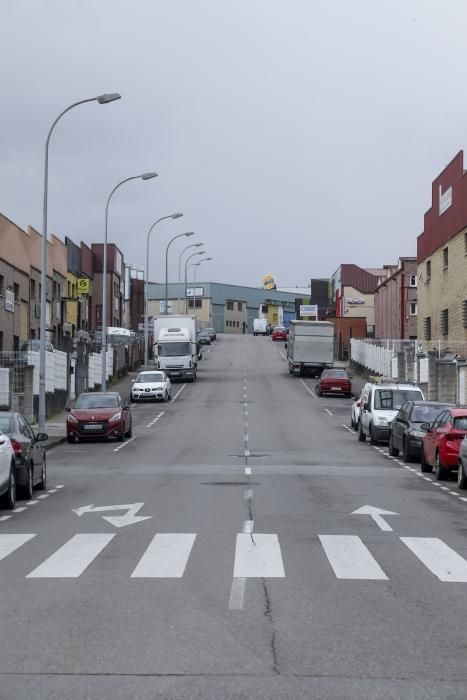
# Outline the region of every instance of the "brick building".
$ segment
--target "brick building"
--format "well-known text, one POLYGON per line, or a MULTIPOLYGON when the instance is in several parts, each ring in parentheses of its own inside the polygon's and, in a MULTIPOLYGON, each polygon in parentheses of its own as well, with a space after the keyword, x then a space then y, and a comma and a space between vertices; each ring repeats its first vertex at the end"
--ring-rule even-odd
POLYGON ((421 341, 467 341, 467 174, 463 167, 463 153, 461 150, 432 183, 432 204, 424 217, 424 230, 417 238, 418 336, 421 341))
MULTIPOLYGON (((121 327, 123 323, 124 299, 124 267, 123 254, 115 244, 109 243, 107 247, 107 326, 121 327)), ((93 328, 102 329, 102 295, 103 273, 103 255, 104 243, 92 243, 91 247, 93 262, 93 279, 92 318, 91 323, 93 328)))
POLYGON ((376 289, 374 298, 375 312, 375 337, 379 339, 417 339, 417 259, 413 257, 401 257, 396 270, 381 282, 376 289))

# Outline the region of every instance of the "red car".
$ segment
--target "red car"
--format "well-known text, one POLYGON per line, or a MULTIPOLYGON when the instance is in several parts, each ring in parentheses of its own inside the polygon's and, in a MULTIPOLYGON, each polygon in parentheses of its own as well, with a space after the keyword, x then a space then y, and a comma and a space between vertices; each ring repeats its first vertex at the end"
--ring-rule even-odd
POLYGON ((325 394, 344 395, 350 397, 352 393, 352 388, 350 380, 344 369, 327 369, 322 372, 318 383, 315 388, 316 393, 319 397, 325 394))
POLYGON ((432 472, 435 467, 435 475, 438 480, 444 480, 448 478, 450 472, 458 470, 458 459, 461 442, 467 433, 467 408, 452 408, 442 412, 432 424, 422 424, 421 428, 427 431, 422 441, 421 456, 421 471, 427 473, 432 472))
POLYGON ((287 330, 283 327, 275 327, 272 333, 272 341, 281 340, 287 340, 287 330))
POLYGON ((103 439, 116 438, 120 441, 132 436, 132 420, 129 406, 124 403, 119 393, 113 392, 81 393, 74 405, 69 411, 67 419, 67 441, 72 444, 76 439, 97 438, 103 439))

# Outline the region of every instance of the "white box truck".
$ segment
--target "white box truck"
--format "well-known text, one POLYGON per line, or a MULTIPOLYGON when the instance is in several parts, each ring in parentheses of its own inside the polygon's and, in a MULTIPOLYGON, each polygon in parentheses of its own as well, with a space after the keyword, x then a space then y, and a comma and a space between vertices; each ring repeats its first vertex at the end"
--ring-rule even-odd
POLYGON ((289 372, 295 376, 303 376, 307 374, 314 376, 319 376, 322 370, 333 366, 335 351, 335 327, 333 323, 321 321, 291 320, 289 324, 289 335, 287 343, 287 357, 289 372))
POLYGON ((165 371, 170 378, 180 378, 195 381, 197 374, 198 351, 196 333, 196 317, 187 315, 165 315, 154 318, 154 355, 156 367, 165 371))
POLYGON ((257 318, 253 320, 253 332, 254 336, 261 335, 267 336, 267 331, 268 323, 267 319, 259 318, 257 318))

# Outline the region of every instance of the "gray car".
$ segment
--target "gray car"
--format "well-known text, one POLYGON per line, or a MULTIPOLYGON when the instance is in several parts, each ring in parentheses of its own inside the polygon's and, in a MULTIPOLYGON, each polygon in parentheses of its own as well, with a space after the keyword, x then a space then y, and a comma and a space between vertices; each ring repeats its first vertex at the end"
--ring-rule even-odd
POLYGON ((34 486, 43 491, 46 487, 47 476, 46 465, 46 453, 42 443, 48 439, 48 435, 44 433, 35 433, 27 420, 18 412, 0 412, 0 431, 9 437, 15 454, 16 476, 17 485, 26 499, 32 498, 34 486))
POLYGON ((461 490, 467 489, 467 434, 463 439, 461 443, 459 451, 458 464, 458 485, 461 490))

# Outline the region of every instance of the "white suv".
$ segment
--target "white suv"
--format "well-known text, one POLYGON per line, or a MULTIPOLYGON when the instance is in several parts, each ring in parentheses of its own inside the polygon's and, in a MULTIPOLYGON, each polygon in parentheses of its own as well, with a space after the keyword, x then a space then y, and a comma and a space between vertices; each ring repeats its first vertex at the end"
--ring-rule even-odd
POLYGON ((365 385, 361 396, 360 417, 358 429, 358 440, 362 442, 368 437, 372 445, 380 441, 388 441, 391 423, 401 406, 408 401, 425 401, 422 391, 418 386, 412 384, 384 383, 365 385))

